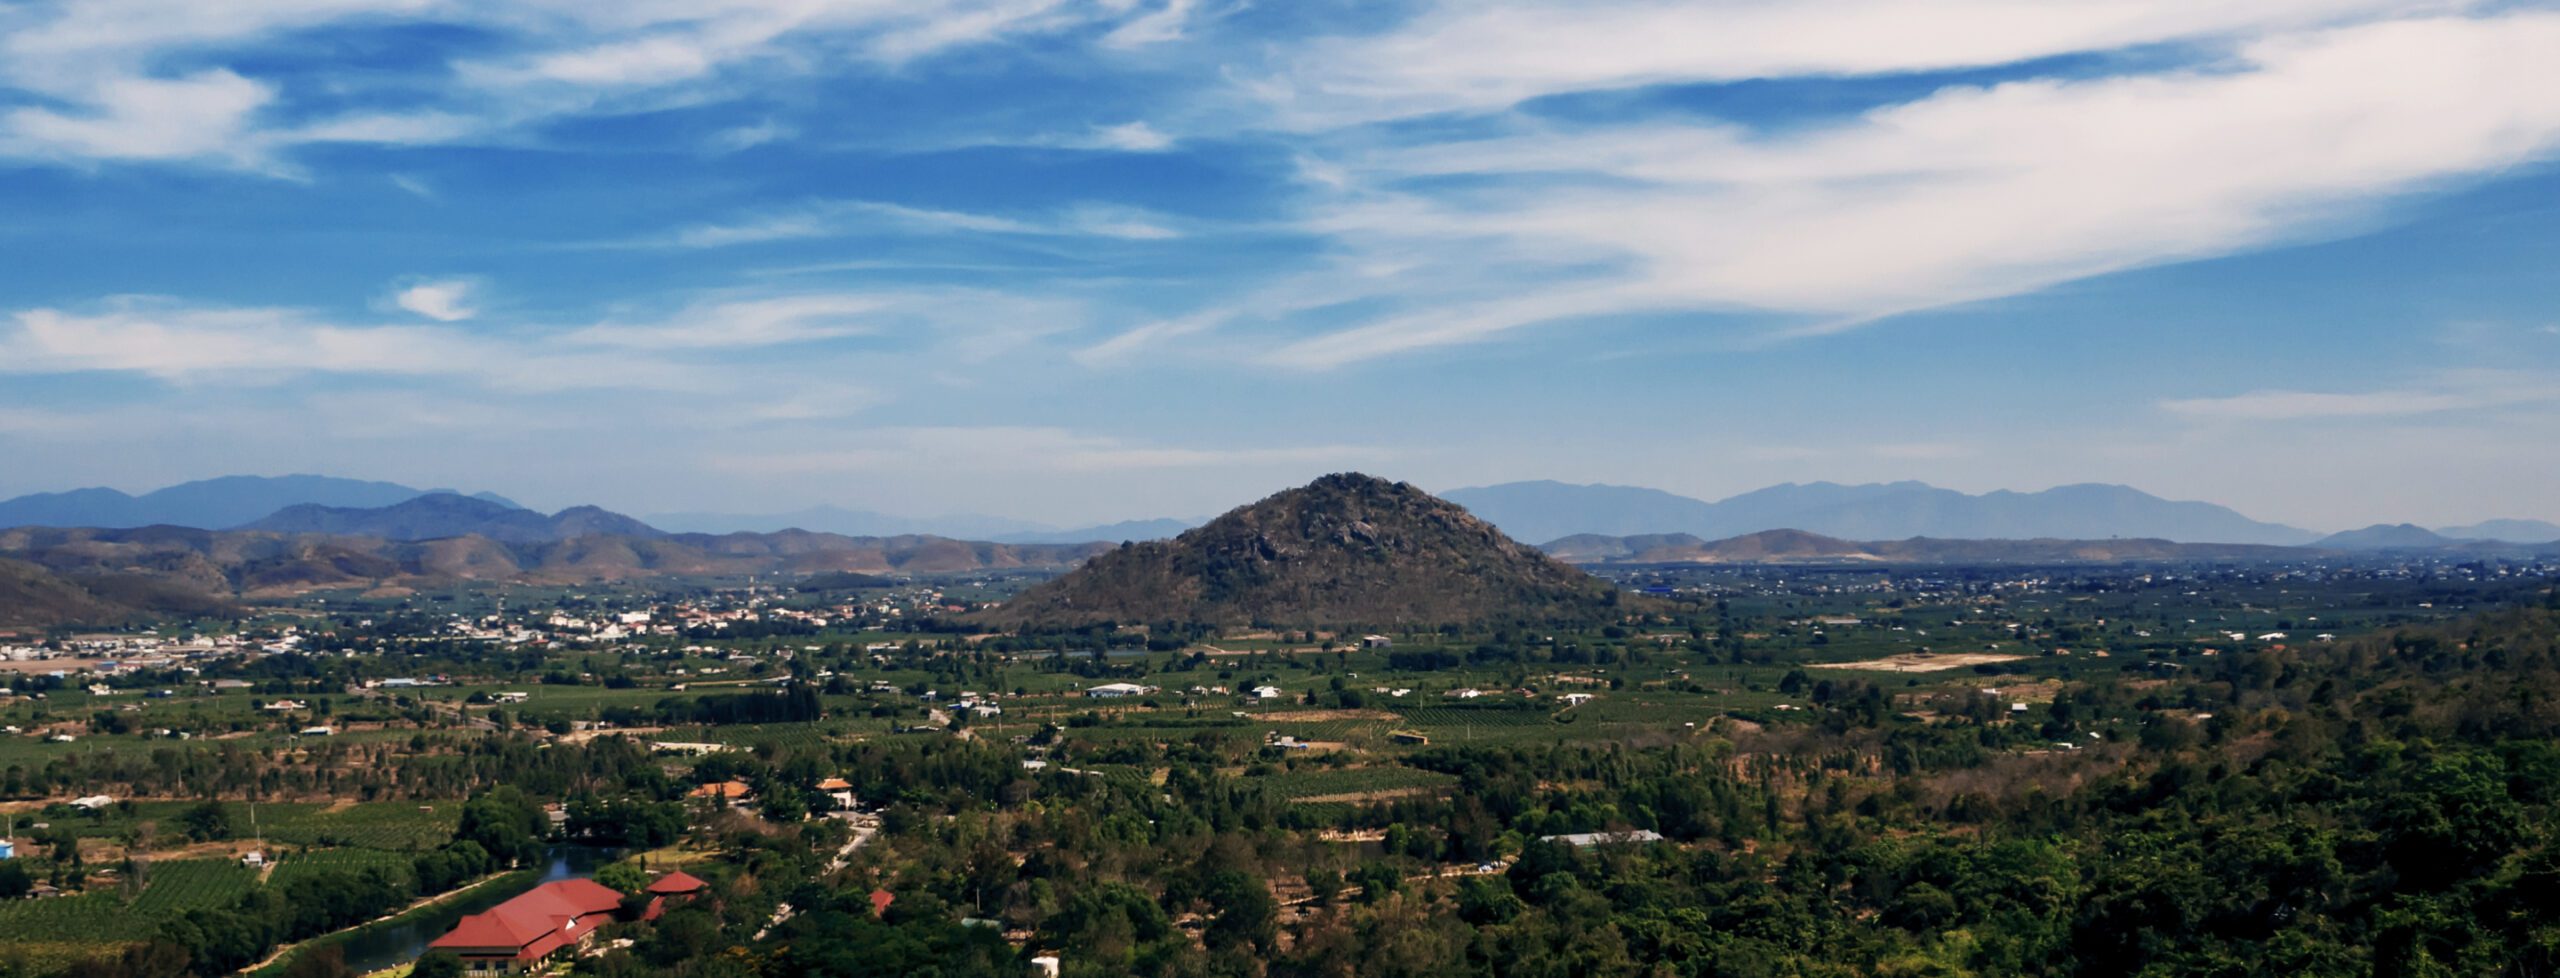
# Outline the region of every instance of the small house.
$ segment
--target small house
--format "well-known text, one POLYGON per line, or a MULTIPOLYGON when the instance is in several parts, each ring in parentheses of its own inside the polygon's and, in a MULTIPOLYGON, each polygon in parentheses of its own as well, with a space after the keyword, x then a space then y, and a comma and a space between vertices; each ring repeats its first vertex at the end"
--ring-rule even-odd
POLYGON ((825 795, 841 810, 850 810, 856 807, 856 799, 850 783, 839 777, 830 777, 819 782, 816 786, 816 790, 825 795))

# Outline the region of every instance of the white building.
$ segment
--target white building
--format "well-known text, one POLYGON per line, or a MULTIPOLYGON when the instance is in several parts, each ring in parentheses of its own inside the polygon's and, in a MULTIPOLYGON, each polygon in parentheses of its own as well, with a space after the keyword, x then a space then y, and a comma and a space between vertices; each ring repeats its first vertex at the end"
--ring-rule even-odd
POLYGON ((1098 698, 1116 698, 1147 695, 1157 692, 1156 687, 1130 683, 1110 683, 1089 688, 1086 692, 1089 697, 1098 698))

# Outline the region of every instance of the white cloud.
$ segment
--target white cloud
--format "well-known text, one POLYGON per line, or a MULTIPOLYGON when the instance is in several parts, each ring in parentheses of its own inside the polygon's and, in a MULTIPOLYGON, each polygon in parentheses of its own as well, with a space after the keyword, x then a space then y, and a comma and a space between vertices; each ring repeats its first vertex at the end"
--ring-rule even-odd
POLYGON ((874 316, 898 301, 892 296, 820 294, 718 302, 689 307, 659 321, 642 323, 605 323, 570 332, 563 339, 570 344, 654 350, 702 350, 769 346, 847 337, 875 331, 874 316))
POLYGON ((785 124, 770 119, 751 125, 732 128, 716 133, 711 140, 712 146, 723 152, 737 152, 796 136, 798 130, 785 124))
POLYGON ((1308 222, 1355 254, 1387 262, 1416 254, 1503 269, 1425 312, 1389 317, 1283 347, 1273 361, 1318 368, 1416 348, 1466 342, 1559 317, 1686 309, 1778 311, 1834 329, 1894 313, 2022 293, 2106 272, 2235 252, 2326 232, 2388 200, 2552 154, 2560 138, 2560 14, 2520 13, 2481 19, 2435 19, 2365 25, 2259 42, 2217 69, 2084 80, 2028 80, 1981 88, 1954 88, 1820 130, 1767 136, 1725 126, 1659 121, 1578 128, 1523 125, 1498 138, 1417 146, 1354 146, 1337 154, 1349 181, 1308 222), (1513 263, 1544 255, 1544 273, 1525 277, 1513 263), (1458 190, 1418 179, 1470 176, 1458 190))
POLYGON ((124 299, 87 314, 40 308, 14 314, 15 328, 0 333, 0 370, 19 373, 61 373, 81 371, 128 371, 174 380, 217 374, 256 377, 306 371, 407 374, 468 373, 484 366, 485 353, 465 336, 439 328, 393 327, 351 327, 315 322, 290 310, 188 308, 150 300, 124 299))
POLYGON ((1814 75, 1864 75, 1994 65, 2065 54, 2183 40, 2251 36, 2341 23, 2457 10, 2475 5, 2459 0, 2077 0, 2063 4, 2038 0, 1749 0, 1714 4, 1634 0, 1537 0, 1503 3, 1444 0, 1390 31, 1314 44, 1287 60, 1283 74, 1258 87, 1286 116, 1315 127, 1436 111, 1497 109, 1543 95, 1666 83, 1814 75))
POLYGON ((1175 142, 1174 138, 1155 129, 1143 121, 1133 121, 1128 123, 1097 127, 1088 144, 1093 147, 1135 152, 1158 152, 1171 148, 1175 142))
MULTIPOLYGON (((493 5, 466 0, 38 0, 0 14, 0 86, 33 95, 36 103, 0 115, 0 154, 77 161, 189 161, 285 175, 295 171, 278 157, 294 146, 317 142, 423 143, 482 138, 565 115, 646 108, 648 98, 678 102, 703 98, 724 85, 743 88, 759 76, 802 76, 855 63, 887 69, 956 48, 1096 23, 1163 23, 1164 11, 1137 14, 1063 0, 959 0, 925 5, 797 0, 725 0, 709 4, 643 0, 627 3, 543 0, 493 5), (444 103, 402 115, 363 113, 285 123, 262 112, 278 102, 278 85, 222 67, 174 77, 162 72, 168 63, 223 63, 273 37, 337 24, 421 21, 480 30, 496 40, 483 49, 507 52, 449 64, 444 103)), ((364 91, 362 78, 324 85, 339 102, 364 91)))
POLYGON ((2418 386, 2363 392, 2327 392, 2272 389, 2227 396, 2162 400, 2158 406, 2170 414, 2198 422, 2257 422, 2341 419, 2393 418, 2560 402, 2560 377, 2527 371, 2469 370, 2443 373, 2418 386))
POLYGON ((174 79, 131 77, 106 79, 89 92, 82 108, 66 112, 50 108, 22 107, 0 117, 0 149, 17 155, 66 157, 90 160, 152 161, 210 159, 237 165, 253 165, 261 154, 250 135, 252 114, 273 100, 272 87, 226 70, 214 70, 174 79))
POLYGON ((994 426, 990 427, 893 427, 842 433, 833 445, 817 450, 721 455, 712 464, 725 470, 760 476, 813 476, 874 471, 884 465, 927 465, 946 470, 1005 473, 1043 472, 1082 473, 1249 467, 1331 466, 1375 462, 1392 454, 1372 446, 1330 445, 1202 448, 1162 445, 1056 427, 994 426))
POLYGON ((865 201, 820 201, 725 222, 694 225, 667 233, 609 245, 615 247, 719 248, 750 244, 890 232, 941 234, 949 233, 1057 237, 1090 237, 1137 241, 1159 241, 1183 236, 1171 218, 1140 209, 1097 204, 1075 206, 1056 214, 1025 218, 865 201))
POLYGON ((1071 358, 1089 368, 1123 364, 1141 352, 1169 340, 1202 332, 1215 326, 1226 317, 1219 313, 1207 313, 1150 322, 1125 330, 1106 339, 1073 352, 1071 358))
POLYGON ((393 303, 400 308, 440 322, 454 322, 472 318, 478 313, 470 301, 474 288, 467 280, 449 279, 418 282, 401 289, 393 296, 393 303))
POLYGON ((1178 40, 1184 36, 1196 5, 1195 0, 1164 0, 1156 9, 1127 21, 1108 33, 1102 41, 1106 46, 1123 48, 1136 47, 1178 40))

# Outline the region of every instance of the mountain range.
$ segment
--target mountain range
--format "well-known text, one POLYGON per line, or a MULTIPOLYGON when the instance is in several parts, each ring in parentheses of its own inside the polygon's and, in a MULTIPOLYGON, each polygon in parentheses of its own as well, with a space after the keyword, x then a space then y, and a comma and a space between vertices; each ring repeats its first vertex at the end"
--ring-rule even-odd
POLYGON ((283 508, 263 518, 238 526, 240 530, 285 534, 320 534, 373 537, 399 542, 467 536, 477 536, 504 543, 546 542, 590 536, 614 536, 650 539, 669 535, 641 521, 593 506, 574 507, 548 516, 533 510, 449 493, 430 493, 385 506, 362 508, 301 504, 283 508))
POLYGON ((411 588, 479 582, 570 584, 664 576, 737 576, 778 574, 942 574, 997 570, 1064 570, 1112 548, 1110 544, 1004 544, 919 536, 857 538, 793 530, 770 534, 591 535, 510 542, 477 534, 421 539, 262 530, 211 530, 154 526, 113 529, 29 527, 0 530, 0 627, 49 627, 65 623, 104 624, 161 615, 220 614, 245 600, 330 588, 411 588))
POLYGON ((1593 619, 1610 615, 1617 605, 1614 587, 1522 544, 1462 508, 1403 483, 1350 473, 1331 475, 1236 509, 1169 540, 1123 544, 980 615, 991 626, 1064 627, 1104 623, 1176 622, 1226 625, 1387 627, 1503 620, 1593 619))
POLYGON ((647 523, 674 532, 726 533, 731 532, 769 532, 797 529, 857 536, 934 535, 1012 543, 1049 543, 1152 540, 1170 537, 1199 524, 1198 520, 1166 519, 1137 520, 1094 526, 1064 528, 1008 518, 971 514, 955 514, 933 517, 907 517, 864 510, 822 506, 775 514, 744 514, 687 512, 646 515, 647 523))
POLYGON ((2299 545, 2319 539, 2313 531, 2253 520, 2217 504, 2166 500, 2122 485, 2073 484, 2036 492, 1998 491, 1974 495, 1914 482, 1850 485, 1822 482, 1778 485, 1712 502, 1644 488, 1537 481, 1453 490, 1444 495, 1520 539, 1547 541, 1583 534, 1618 536, 1683 532, 1705 539, 1724 539, 1772 529, 1794 529, 1837 538, 1864 540, 1922 537, 1977 539, 2099 538, 2122 537, 2198 542, 2299 545))
MULTIPOLYGON (((1577 535, 1630 536, 1682 533, 1713 541, 1774 529, 1796 529, 1841 539, 2156 539, 2195 543, 2247 543, 2367 549, 2374 528, 2330 535, 2256 520, 2211 503, 2172 501, 2118 485, 2081 484, 2033 492, 1998 491, 1973 495, 1914 482, 1845 485, 1825 482, 1778 485, 1711 502, 1649 488, 1536 481, 1457 489, 1441 494, 1520 541, 1554 541, 1577 535)), ((1007 518, 967 514, 922 518, 827 506, 776 514, 667 513, 636 519, 585 506, 546 516, 489 492, 460 496, 449 490, 421 490, 394 483, 297 474, 280 477, 229 476, 192 482, 136 496, 101 487, 0 499, 0 526, 127 528, 154 525, 225 529, 250 526, 282 532, 367 533, 408 540, 474 533, 515 542, 601 532, 616 535, 770 533, 793 529, 855 537, 935 536, 1018 544, 1163 540, 1199 524, 1197 519, 1158 519, 1064 528, 1007 518), (393 514, 356 514, 437 497, 444 501, 393 514), (488 504, 488 508, 461 507, 462 498, 488 504)), ((2427 531, 2448 543, 2483 540, 2530 544, 2560 539, 2560 525, 2541 520, 2503 519, 2427 531)), ((2403 533, 2398 547, 2431 545, 2403 533)))
MULTIPOLYGON (((163 525, 216 529, 230 528, 261 519, 288 507, 302 505, 361 508, 386 506, 433 493, 453 493, 449 490, 421 490, 394 483, 311 475, 291 475, 279 477, 227 476, 185 483, 134 496, 111 488, 86 488, 60 492, 36 493, 0 501, 0 527, 31 526, 122 528, 163 525)), ((507 498, 483 491, 470 498, 509 508, 521 508, 507 498)))
POLYGON ((1964 540, 1918 537, 1887 541, 1854 541, 1795 530, 1770 530, 1711 541, 1686 533, 1620 536, 1574 535, 1546 543, 1541 549, 1562 560, 1579 565, 1622 564, 1734 564, 1849 563, 1904 564, 2057 564, 2150 561, 2252 561, 2303 557, 2307 551, 2278 545, 2180 543, 2158 539, 2121 538, 2101 540, 2047 539, 1964 540))

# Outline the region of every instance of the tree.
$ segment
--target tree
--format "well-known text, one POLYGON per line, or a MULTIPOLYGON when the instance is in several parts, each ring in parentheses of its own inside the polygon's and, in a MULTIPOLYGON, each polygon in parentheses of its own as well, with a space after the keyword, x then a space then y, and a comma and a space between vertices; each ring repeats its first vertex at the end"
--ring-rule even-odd
POLYGON ((409 973, 412 978, 462 978, 465 972, 463 962, 453 953, 445 951, 431 951, 417 959, 409 973))
POLYGON ((325 944, 318 947, 305 949, 294 956, 292 961, 282 972, 283 978, 349 978, 354 974, 346 962, 343 948, 335 944, 325 944))
POLYGON ((18 859, 0 860, 0 900, 13 899, 25 896, 31 890, 35 880, 18 859))
POLYGON ((628 862, 617 862, 599 868, 593 876, 596 882, 626 894, 637 893, 646 888, 649 882, 648 874, 636 864, 628 862))
POLYGON ((230 811, 227 805, 219 801, 209 800, 187 810, 179 816, 179 821, 185 833, 190 840, 199 842, 224 840, 232 837, 234 831, 230 811))

